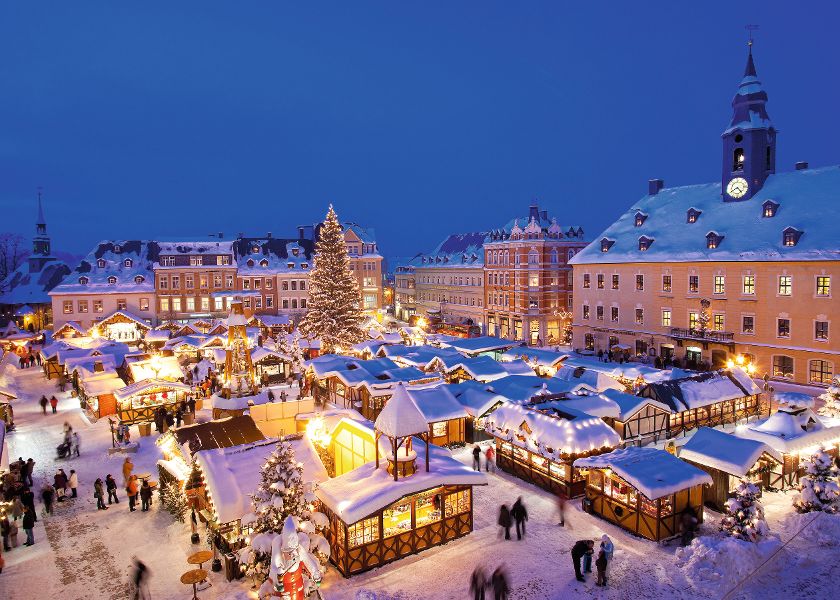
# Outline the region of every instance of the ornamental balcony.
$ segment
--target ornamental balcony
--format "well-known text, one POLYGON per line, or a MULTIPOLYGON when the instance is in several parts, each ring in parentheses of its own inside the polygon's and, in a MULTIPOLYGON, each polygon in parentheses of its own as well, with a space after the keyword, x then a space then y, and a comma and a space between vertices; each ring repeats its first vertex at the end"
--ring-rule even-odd
POLYGON ((691 328, 671 328, 671 337, 678 339, 686 339, 695 340, 703 342, 715 342, 729 344, 734 343, 734 332, 719 331, 713 330, 703 330, 691 328))

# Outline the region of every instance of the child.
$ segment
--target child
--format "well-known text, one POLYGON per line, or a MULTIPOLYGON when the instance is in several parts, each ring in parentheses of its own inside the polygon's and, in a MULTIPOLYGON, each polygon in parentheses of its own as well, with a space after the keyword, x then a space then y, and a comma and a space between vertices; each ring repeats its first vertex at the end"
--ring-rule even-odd
POLYGON ((606 586, 606 577, 607 561, 606 552, 602 549, 599 553, 598 557, 595 562, 597 570, 597 577, 596 586, 606 586))

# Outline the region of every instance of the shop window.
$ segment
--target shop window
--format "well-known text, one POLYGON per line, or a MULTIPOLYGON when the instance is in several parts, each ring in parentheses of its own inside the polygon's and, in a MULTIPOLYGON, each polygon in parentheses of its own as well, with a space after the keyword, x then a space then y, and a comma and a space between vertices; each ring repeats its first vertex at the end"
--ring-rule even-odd
POLYGON ((348 528, 348 542, 350 547, 355 547, 379 540, 379 525, 377 517, 372 517, 358 522, 348 528))
POLYGON ((403 500, 383 510, 383 538, 391 537, 411 530, 411 503, 410 499, 403 499, 403 500))
POLYGON ((447 435, 448 431, 447 422, 442 421, 440 422, 436 422, 432 424, 432 437, 442 437, 447 435))
POLYGON ((428 524, 440 521, 442 517, 441 507, 441 488, 416 495, 415 504, 415 527, 418 528, 428 524))
POLYGON ((466 489, 455 493, 449 494, 445 497, 445 516, 449 517, 450 516, 463 513, 470 511, 470 490, 466 489))

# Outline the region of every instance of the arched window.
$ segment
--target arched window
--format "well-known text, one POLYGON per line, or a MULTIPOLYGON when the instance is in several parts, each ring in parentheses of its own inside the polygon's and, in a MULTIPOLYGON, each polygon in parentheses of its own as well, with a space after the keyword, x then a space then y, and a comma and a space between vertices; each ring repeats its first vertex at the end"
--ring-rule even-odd
POLYGON ((745 157, 743 148, 736 148, 733 152, 733 160, 732 171, 742 171, 744 167, 745 157))
POLYGON ((557 264, 558 262, 558 254, 556 249, 553 249, 551 253, 551 263, 553 264, 557 264))
POLYGON ((145 279, 144 276, 140 275, 136 275, 134 279, 135 283, 139 284, 143 283, 145 279))

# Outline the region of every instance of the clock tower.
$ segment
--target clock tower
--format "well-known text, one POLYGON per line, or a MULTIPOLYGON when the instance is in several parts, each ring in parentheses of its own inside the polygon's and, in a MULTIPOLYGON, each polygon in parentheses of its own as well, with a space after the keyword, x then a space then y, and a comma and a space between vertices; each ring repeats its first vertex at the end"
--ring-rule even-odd
POLYGON ((760 190, 768 176, 775 172, 776 148, 776 130, 772 124, 766 110, 767 94, 763 89, 757 75, 752 53, 752 40, 749 41, 749 51, 746 68, 736 94, 732 101, 733 114, 729 127, 722 133, 723 149, 722 178, 721 194, 724 201, 734 201, 747 200, 760 190))

